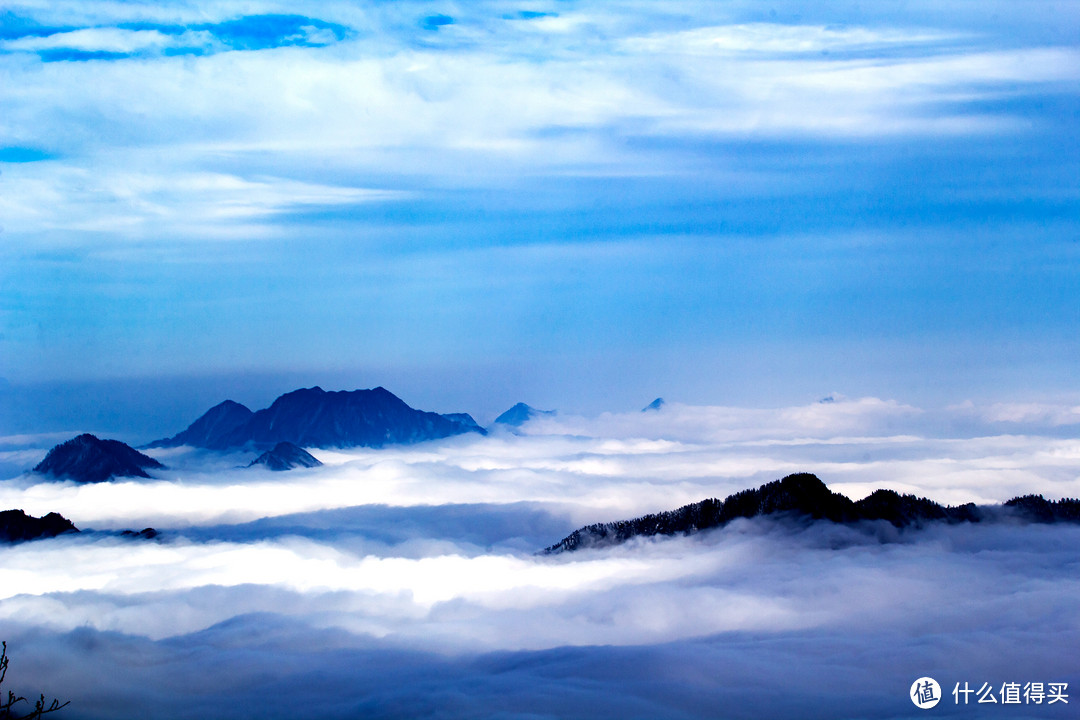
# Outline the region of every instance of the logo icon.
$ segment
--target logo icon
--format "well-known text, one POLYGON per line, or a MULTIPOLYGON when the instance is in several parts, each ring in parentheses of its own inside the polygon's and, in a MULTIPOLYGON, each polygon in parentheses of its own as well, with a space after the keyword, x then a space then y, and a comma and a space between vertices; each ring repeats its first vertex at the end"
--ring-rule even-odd
POLYGON ((921 677, 914 682, 911 687, 910 694, 913 703, 921 709, 930 709, 937 705, 941 698, 941 690, 937 681, 929 677, 921 677))

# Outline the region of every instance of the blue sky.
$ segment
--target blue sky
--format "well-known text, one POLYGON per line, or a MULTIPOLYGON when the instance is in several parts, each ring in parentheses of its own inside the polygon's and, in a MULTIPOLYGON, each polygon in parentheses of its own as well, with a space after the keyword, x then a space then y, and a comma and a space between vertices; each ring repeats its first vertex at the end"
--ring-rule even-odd
POLYGON ((389 387, 415 406, 491 417, 517 400, 581 412, 641 407, 658 394, 685 402, 762 404, 807 401, 834 391, 942 405, 965 400, 1075 397, 1080 309, 1080 142, 1080 6, 1076 2, 847 4, 670 2, 305 3, 299 16, 293 4, 258 2, 7 3, 0 21, 0 371, 8 400, 3 425, 9 432, 146 423, 166 431, 226 396, 258 406, 294 386, 389 387))

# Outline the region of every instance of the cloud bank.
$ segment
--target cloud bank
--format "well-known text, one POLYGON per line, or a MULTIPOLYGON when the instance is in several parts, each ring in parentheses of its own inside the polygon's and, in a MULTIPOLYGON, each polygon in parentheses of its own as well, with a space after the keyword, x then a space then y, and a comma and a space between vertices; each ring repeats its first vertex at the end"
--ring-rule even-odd
MULTIPOLYGON (((690 537, 638 540, 619 547, 552 557, 534 553, 583 522, 614 519, 742 489, 796 468, 818 472, 833 488, 854 498, 874 487, 892 487, 948 501, 1004 499, 1023 491, 1076 496, 1080 479, 1080 451, 1075 440, 1038 432, 1056 427, 1052 412, 1022 435, 942 436, 942 413, 970 423, 973 407, 934 412, 882 400, 832 398, 833 402, 772 410, 667 405, 658 412, 535 419, 520 431, 379 450, 316 451, 325 467, 280 473, 236 469, 243 456, 207 456, 184 448, 158 453, 173 468, 156 481, 77 486, 18 476, 0 483, 0 504, 61 509, 87 533, 0 548, 0 613, 12 650, 14 683, 64 694, 80 717, 114 717, 118 708, 170 719, 222 713, 250 718, 313 715, 332 717, 715 717, 719 707, 726 717, 903 717, 916 710, 906 695, 913 679, 930 674, 949 692, 955 682, 1080 682, 1069 650, 1080 637, 1074 614, 1079 529, 1071 526, 959 525, 900 532, 886 525, 872 532, 825 523, 805 527, 758 518, 690 537), (147 523, 162 532, 158 541, 129 541, 104 531, 147 523)), ((1044 706, 1021 717, 1067 717, 1067 708, 1044 706)), ((945 714, 962 716, 966 709, 942 702, 945 714)), ((11 438, 6 446, 20 448, 34 438, 11 438)))

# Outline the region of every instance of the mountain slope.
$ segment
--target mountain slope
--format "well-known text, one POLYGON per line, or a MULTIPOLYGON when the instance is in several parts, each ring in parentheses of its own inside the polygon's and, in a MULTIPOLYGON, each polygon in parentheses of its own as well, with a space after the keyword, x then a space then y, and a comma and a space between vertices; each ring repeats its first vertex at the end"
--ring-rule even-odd
POLYGON ((281 396, 268 408, 256 412, 247 421, 207 443, 206 447, 224 449, 248 446, 269 448, 284 440, 298 446, 327 448, 360 446, 377 447, 392 444, 406 444, 447 437, 471 431, 469 427, 438 414, 414 409, 382 387, 366 390, 327 392, 318 387, 293 391, 281 396))
POLYGON ((34 468, 34 472, 58 478, 67 478, 82 482, 102 482, 115 477, 133 477, 150 478, 145 469, 165 469, 163 464, 117 440, 100 439, 90 434, 82 434, 51 449, 43 461, 34 468))
POLYGON ((519 427, 528 421, 537 417, 556 415, 555 411, 538 410, 522 402, 519 402, 496 418, 494 422, 497 424, 513 427, 519 427))
POLYGON ((468 432, 487 433, 466 413, 443 415, 414 409, 382 387, 366 390, 328 392, 318 387, 292 391, 280 396, 267 408, 254 412, 238 403, 226 401, 212 408, 185 430, 172 437, 151 443, 148 447, 168 447, 183 445, 218 450, 249 448, 267 451, 282 441, 302 447, 336 448, 357 446, 380 447, 390 444, 405 444, 443 438, 468 432))
POLYGON ((176 447, 186 445, 197 447, 206 447, 220 437, 248 421, 254 413, 248 407, 230 400, 225 400, 202 415, 183 431, 172 437, 155 441, 144 447, 151 448, 176 447))
POLYGON ((725 500, 708 499, 670 511, 647 515, 631 520, 594 524, 576 530, 558 543, 543 550, 548 554, 619 544, 636 537, 683 534, 724 526, 735 519, 762 516, 785 516, 845 523, 884 520, 899 528, 935 522, 978 522, 995 519, 1018 519, 1029 522, 1080 522, 1080 500, 1068 499, 1051 502, 1036 494, 1015 498, 1000 506, 982 507, 970 503, 958 506, 942 506, 929 499, 900 494, 890 490, 879 490, 856 502, 829 490, 822 481, 812 474, 800 473, 728 496, 725 500))
POLYGON ((447 419, 457 423, 469 431, 477 432, 482 435, 487 435, 487 430, 480 426, 469 413, 448 413, 442 415, 447 419))

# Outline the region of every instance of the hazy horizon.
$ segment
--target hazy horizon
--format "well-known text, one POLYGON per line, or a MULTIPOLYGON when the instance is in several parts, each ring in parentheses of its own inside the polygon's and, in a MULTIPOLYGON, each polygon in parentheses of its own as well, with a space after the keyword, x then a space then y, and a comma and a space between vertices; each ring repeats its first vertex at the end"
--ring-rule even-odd
POLYGON ((0 432, 44 431, 52 420, 123 431, 100 407, 110 394, 152 426, 174 425, 226 396, 257 404, 295 387, 363 388, 384 385, 418 407, 489 414, 520 400, 581 413, 625 410, 661 396, 695 405, 791 406, 837 392, 927 405, 999 401, 1080 402, 1074 378, 1080 352, 1076 125, 1080 16, 1075 3, 905 3, 902 8, 792 3, 512 3, 308 2, 300 15, 281 3, 101 3, 91 0, 57 6, 15 2, 0 20, 3 120, 0 138, 0 389, 10 390, 0 432), (49 406, 77 405, 82 392, 102 396, 97 405, 59 419, 49 406))

